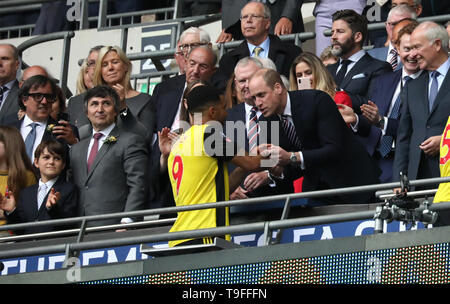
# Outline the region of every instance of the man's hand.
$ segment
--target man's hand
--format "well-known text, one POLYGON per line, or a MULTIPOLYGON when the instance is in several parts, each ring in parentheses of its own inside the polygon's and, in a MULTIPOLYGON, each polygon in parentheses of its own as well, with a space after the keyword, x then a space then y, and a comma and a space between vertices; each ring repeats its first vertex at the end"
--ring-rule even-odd
POLYGON ((342 104, 337 104, 338 109, 345 122, 348 124, 355 124, 357 120, 356 118, 356 114, 355 114, 353 109, 350 107, 346 105, 342 104))
POLYGON ((77 143, 79 141, 78 140, 75 135, 72 128, 68 122, 64 120, 59 120, 57 125, 53 128, 52 132, 56 137, 58 139, 64 139, 69 145, 73 145, 77 143))
POLYGON ((247 176, 245 180, 244 181, 244 187, 248 190, 246 191, 251 192, 260 187, 268 184, 269 182, 268 173, 265 171, 260 171, 262 172, 253 173, 247 176))
POLYGON ((249 197, 246 195, 249 191, 243 189, 243 188, 239 186, 230 196, 230 200, 232 200, 245 199, 249 197))
POLYGON ((439 134, 438 136, 434 136, 430 137, 423 142, 422 143, 419 147, 426 155, 430 156, 434 156, 438 155, 440 149, 440 145, 441 137, 439 134))
POLYGON ((216 41, 217 44, 228 42, 232 41, 233 37, 232 34, 227 33, 226 34, 225 29, 223 29, 220 34, 216 41))
POLYGON ((274 30, 274 34, 280 36, 280 35, 284 35, 291 34, 292 32, 292 22, 289 18, 285 17, 281 17, 277 23, 274 30))
POLYGON ((379 112, 378 108, 376 104, 369 100, 368 103, 369 104, 365 104, 361 105, 361 111, 364 117, 368 120, 370 124, 375 125, 380 121, 382 117, 381 116, 379 113, 379 112))

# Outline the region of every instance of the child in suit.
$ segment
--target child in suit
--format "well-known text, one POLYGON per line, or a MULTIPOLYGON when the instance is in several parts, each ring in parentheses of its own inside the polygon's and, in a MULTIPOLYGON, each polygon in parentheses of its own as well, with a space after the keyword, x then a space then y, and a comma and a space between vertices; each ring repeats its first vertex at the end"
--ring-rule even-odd
MULTIPOLYGON (((40 175, 39 182, 22 190, 17 203, 12 193, 8 193, 1 201, 0 206, 6 213, 8 224, 30 222, 72 217, 77 215, 78 193, 76 186, 72 183, 65 180, 64 175, 61 175, 65 167, 66 161, 66 156, 65 147, 60 143, 54 140, 44 141, 36 148, 34 166, 39 169, 40 175)), ((26 228, 22 231, 14 231, 18 234, 23 234, 53 231, 55 228, 51 226, 42 226, 26 228)))

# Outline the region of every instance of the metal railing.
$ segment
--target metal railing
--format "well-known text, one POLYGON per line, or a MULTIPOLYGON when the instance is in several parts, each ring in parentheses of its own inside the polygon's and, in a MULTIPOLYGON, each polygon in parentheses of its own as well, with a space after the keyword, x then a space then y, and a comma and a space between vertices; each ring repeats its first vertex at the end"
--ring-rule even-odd
MULTIPOLYGON (((29 48, 35 45, 46 42, 51 41, 63 39, 62 56, 62 61, 60 73, 59 85, 64 91, 68 90, 67 84, 68 76, 68 65, 70 54, 71 39, 76 35, 72 30, 68 32, 64 32, 52 33, 44 35, 37 36, 28 40, 17 46, 18 51, 21 58, 23 53, 23 52, 29 48)), ((22 61, 22 69, 28 68, 28 64, 22 61)))
MULTIPOLYGON (((4 259, 13 257, 66 252, 66 259, 74 256, 73 252, 78 252, 85 250, 146 243, 167 241, 190 238, 211 237, 227 234, 264 231, 265 246, 278 242, 278 234, 283 229, 304 226, 374 218, 375 210, 371 210, 355 212, 287 219, 288 212, 291 200, 302 198, 315 198, 364 192, 373 192, 388 189, 398 188, 402 183, 385 183, 387 184, 371 185, 325 190, 291 194, 262 197, 258 198, 183 206, 99 215, 19 224, 0 226, 1 231, 51 225, 65 225, 82 222, 82 226, 79 230, 77 241, 64 244, 44 246, 37 248, 30 248, 0 251, 0 258, 4 259), (117 218, 173 213, 178 212, 244 205, 262 204, 281 200, 285 200, 282 218, 276 220, 205 229, 167 233, 160 233, 152 235, 128 237, 93 241, 83 241, 86 230, 86 223, 90 221, 117 218), (273 230, 279 230, 276 238, 272 239, 273 230)), ((435 185, 439 183, 450 182, 450 177, 410 181, 411 186, 435 185)), ((450 202, 432 204, 429 210, 441 210, 450 208, 450 202)), ((109 228, 118 229, 128 227, 123 225, 116 225, 109 228)), ((2 239, 6 241, 11 237, 6 237, 2 239)), ((170 219, 165 224, 171 223, 170 219)), ((106 229, 105 226, 99 229, 106 229)))

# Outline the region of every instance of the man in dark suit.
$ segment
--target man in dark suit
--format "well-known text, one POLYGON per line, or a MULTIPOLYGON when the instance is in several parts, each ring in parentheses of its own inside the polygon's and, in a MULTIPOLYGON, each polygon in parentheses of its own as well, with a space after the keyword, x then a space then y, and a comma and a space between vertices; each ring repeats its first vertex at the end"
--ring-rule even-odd
MULTIPOLYGON (((271 34, 278 35, 287 35, 287 34, 304 32, 304 27, 301 9, 303 2, 302 0, 275 0, 271 1, 266 1, 266 5, 270 9, 271 15, 271 19, 277 22, 271 23, 269 31, 271 34)), ((217 43, 223 43, 233 40, 242 40, 244 37, 241 30, 241 22, 238 17, 242 8, 251 1, 247 0, 222 0, 222 27, 223 29, 216 42, 217 43)))
POLYGON ((334 77, 336 84, 350 95, 355 112, 359 114, 361 105, 367 103, 367 96, 368 90, 373 78, 381 74, 392 70, 391 65, 385 61, 374 59, 363 50, 363 44, 367 36, 367 20, 362 16, 351 10, 342 10, 333 14, 332 33, 331 40, 333 54, 341 58, 338 62, 327 67, 330 72, 334 77))
POLYGON ((450 67, 449 50, 449 37, 444 27, 432 22, 424 22, 419 25, 411 35, 412 51, 411 57, 418 62, 419 66, 424 72, 416 79, 406 85, 402 93, 402 101, 403 107, 397 135, 397 146, 395 156, 393 176, 398 180, 400 172, 406 173, 411 180, 436 177, 440 177, 439 166, 439 149, 441 137, 450 112, 450 75, 448 71, 450 67))
MULTIPOLYGON (((226 121, 226 126, 234 124, 233 134, 229 134, 228 126, 226 129, 227 135, 237 143, 242 145, 242 138, 247 152, 256 152, 253 150, 258 144, 270 142, 271 127, 270 126, 270 118, 264 118, 256 106, 248 88, 249 80, 254 73, 264 66, 257 58, 251 57, 245 57, 238 62, 235 68, 235 81, 236 89, 240 92, 244 102, 236 105, 229 109, 226 121)), ((293 184, 287 181, 281 180, 276 180, 267 170, 249 174, 241 185, 230 195, 230 199, 242 199, 252 197, 290 193, 294 192, 293 184)))
MULTIPOLYGON (((156 127, 155 132, 160 131, 165 127, 169 127, 172 131, 176 131, 183 127, 185 132, 187 128, 186 123, 187 117, 182 117, 184 107, 182 103, 183 95, 186 87, 198 80, 205 81, 209 81, 215 70, 217 58, 213 50, 208 46, 199 46, 196 48, 192 49, 187 59, 186 72, 184 75, 178 75, 162 82, 155 87, 152 96, 152 102, 156 109, 156 127)), ((150 200, 153 208, 164 206, 174 206, 174 201, 171 187, 166 171, 160 173, 160 158, 161 154, 157 139, 153 145, 151 156, 151 166, 150 183, 152 186, 152 191, 150 200), (163 173, 163 177, 159 175, 163 173)))
POLYGON ((399 33, 394 36, 397 43, 395 46, 399 53, 402 64, 402 68, 394 72, 383 74, 374 78, 373 84, 369 91, 369 99, 368 103, 361 106, 362 114, 355 119, 353 127, 358 130, 358 134, 363 134, 363 136, 358 137, 379 166, 382 171, 380 178, 381 183, 392 182, 392 170, 395 152, 395 142, 397 135, 398 123, 400 119, 401 109, 401 91, 407 82, 418 77, 421 73, 417 60, 413 59, 411 55, 412 46, 410 36, 418 24, 417 22, 410 23, 405 20, 396 25, 394 30, 400 27, 399 33), (409 25, 403 27, 402 23, 409 23, 409 25))
POLYGON ((4 119, 13 114, 17 115, 19 110, 18 97, 19 84, 16 78, 16 74, 20 65, 19 60, 18 51, 16 47, 10 44, 0 44, 0 124, 4 124, 4 119))
POLYGON ((237 48, 223 55, 220 60, 219 67, 212 80, 212 84, 222 91, 226 88, 226 83, 229 79, 237 62, 244 57, 253 56, 264 58, 270 58, 275 64, 278 72, 288 77, 290 66, 293 61, 302 51, 300 48, 290 43, 286 43, 280 40, 276 35, 269 34, 269 30, 271 22, 270 11, 265 4, 257 2, 250 2, 241 9, 241 27, 242 33, 245 39, 237 48))
MULTIPOLYGON (((83 139, 70 150, 70 159, 72 166, 72 179, 80 191, 79 216, 97 215, 111 213, 133 211, 144 209, 147 198, 148 183, 147 178, 148 151, 144 140, 141 136, 121 130, 115 123, 120 107, 120 99, 114 89, 107 86, 100 86, 89 90, 86 94, 85 101, 85 110, 93 129, 92 136, 83 139)), ((130 222, 135 219, 125 218, 121 219, 113 218, 88 223, 89 226, 96 226, 130 222)))
MULTIPOLYGON (((263 69, 255 73, 249 84, 251 94, 255 99, 255 104, 266 118, 277 114, 280 118, 280 136, 289 139, 289 145, 282 147, 272 147, 272 156, 278 156, 280 166, 285 167, 283 173, 284 177, 294 180, 304 175, 303 191, 323 190, 344 187, 367 185, 378 183, 379 169, 345 123, 334 102, 328 94, 318 90, 304 90, 288 92, 284 86, 280 76, 276 71, 263 69)), ((319 199, 332 203, 367 203, 372 202, 373 192, 358 193, 341 195, 319 199)))
POLYGON ((78 140, 75 135, 77 132, 76 128, 67 124, 65 125, 59 125, 50 115, 53 102, 56 102, 56 86, 52 80, 45 76, 41 75, 35 75, 25 81, 19 91, 18 96, 17 103, 21 108, 25 109, 25 116, 19 120, 16 112, 5 118, 4 125, 14 126, 20 131, 26 147, 28 156, 33 163, 34 159, 34 152, 39 144, 44 140, 56 139, 65 145, 68 152, 68 143, 73 144, 78 140))

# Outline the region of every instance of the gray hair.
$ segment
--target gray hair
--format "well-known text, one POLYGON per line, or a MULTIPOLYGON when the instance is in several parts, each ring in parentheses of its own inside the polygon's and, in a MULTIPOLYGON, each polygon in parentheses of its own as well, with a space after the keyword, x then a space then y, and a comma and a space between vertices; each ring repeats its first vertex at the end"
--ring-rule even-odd
MULTIPOLYGON (((267 6, 268 5, 259 1, 250 1, 245 5, 248 5, 250 3, 258 3, 262 5, 263 7, 263 13, 265 18, 267 19, 271 19, 271 13, 270 8, 267 6)), ((240 17, 242 17, 242 7, 240 17)))
POLYGON ((210 43, 211 41, 210 37, 208 33, 208 32, 201 28, 197 27, 189 27, 189 28, 182 32, 182 33, 179 38, 179 41, 183 41, 186 35, 189 34, 198 34, 199 36, 199 41, 203 43, 210 43))
POLYGON ((415 10, 409 6, 405 4, 401 4, 401 5, 395 7, 390 10, 388 14, 387 20, 391 20, 389 19, 394 15, 406 15, 410 18, 413 19, 417 19, 417 14, 415 10))
POLYGON ((442 47, 448 54, 449 50, 449 35, 445 28, 441 25, 431 21, 425 21, 420 24, 420 27, 424 29, 424 34, 427 39, 432 43, 436 40, 440 40, 441 41, 442 47))
POLYGON ((260 68, 262 68, 264 67, 262 62, 260 59, 262 58, 249 57, 245 57, 241 59, 237 62, 237 63, 234 70, 236 73, 236 69, 239 67, 247 66, 248 64, 253 63, 260 68))

